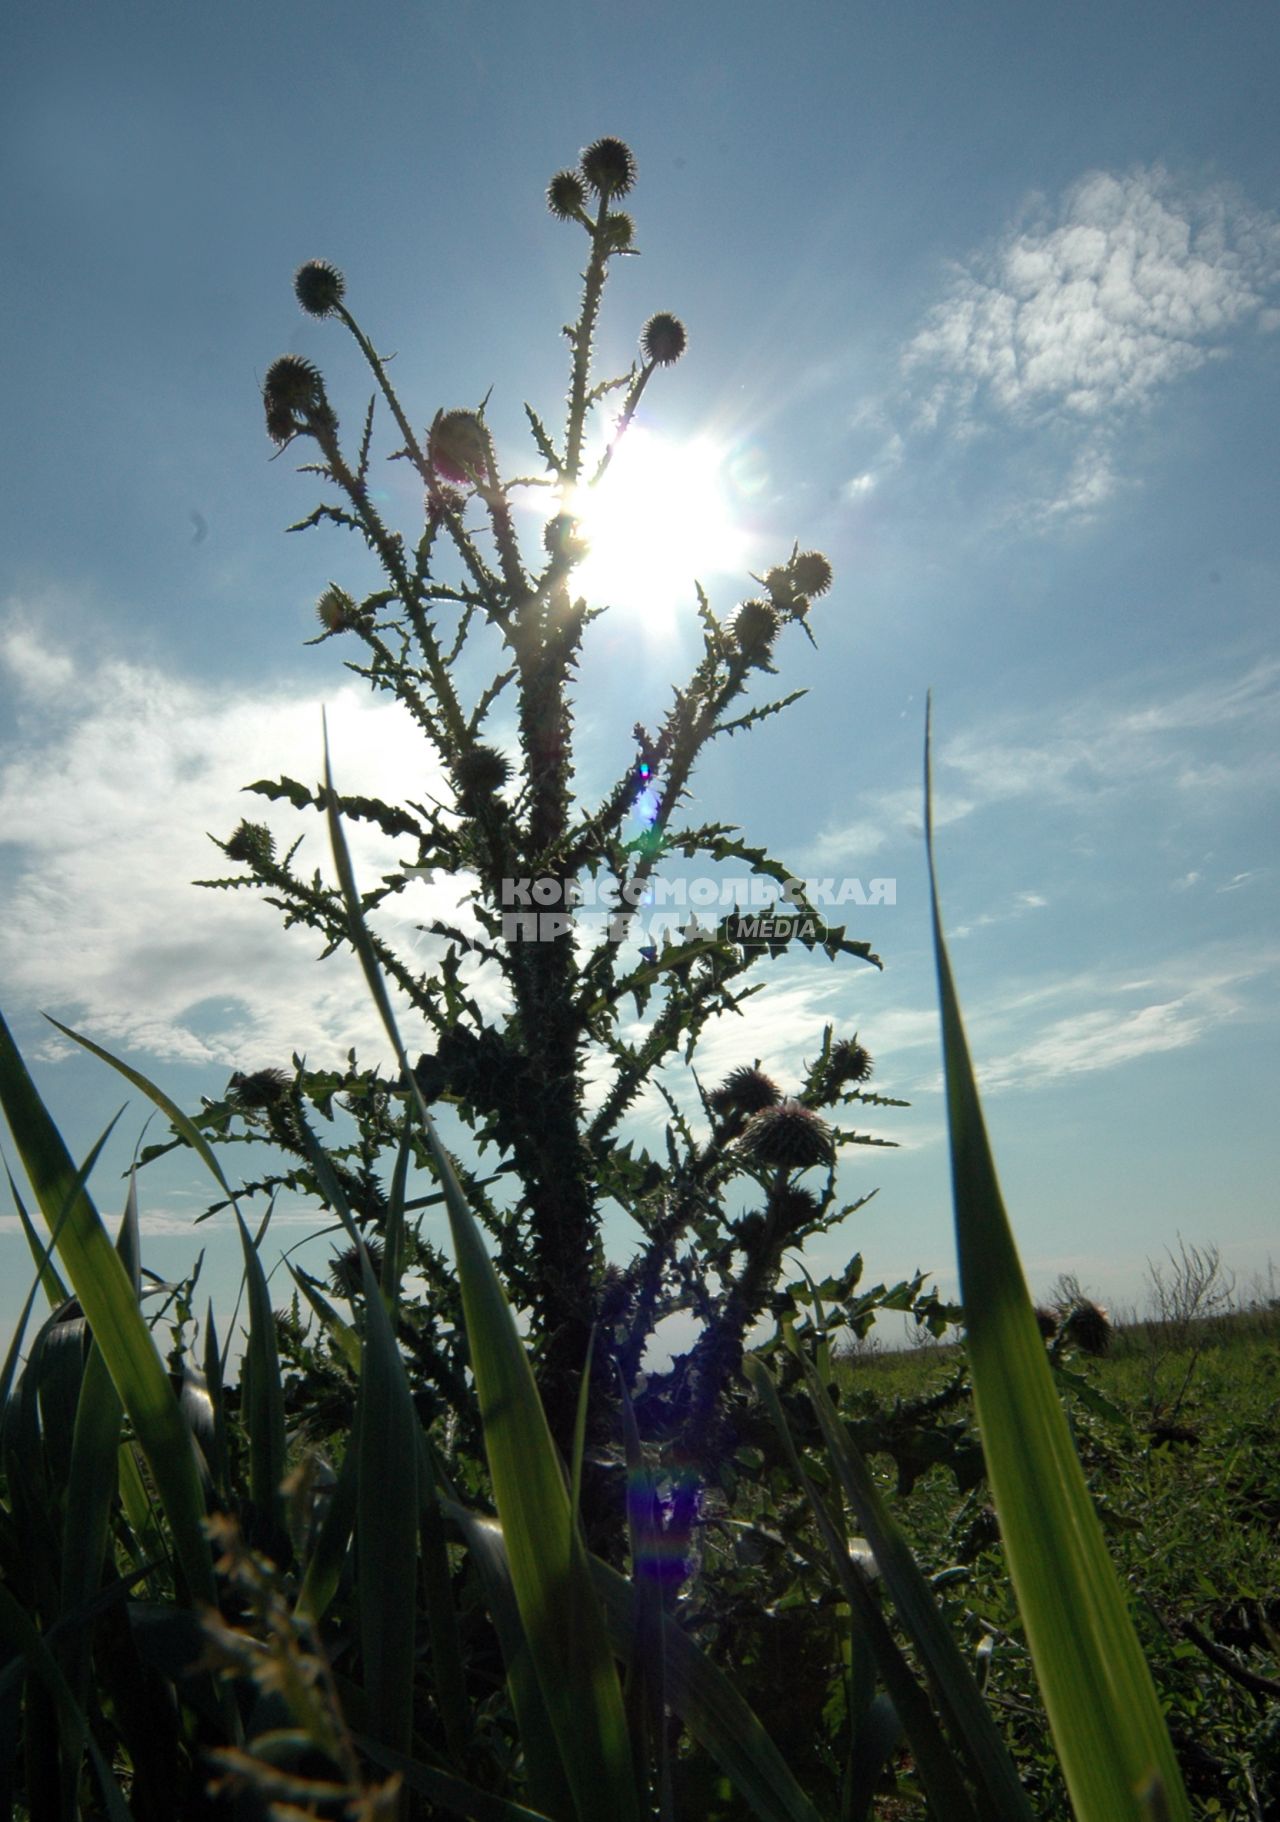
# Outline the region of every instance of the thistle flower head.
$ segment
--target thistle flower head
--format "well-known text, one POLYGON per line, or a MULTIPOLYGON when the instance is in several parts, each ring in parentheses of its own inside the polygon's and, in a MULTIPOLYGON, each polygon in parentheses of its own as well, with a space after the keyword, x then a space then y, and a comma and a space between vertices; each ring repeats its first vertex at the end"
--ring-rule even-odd
POLYGON ((808 602, 796 582, 790 567, 776 566, 766 572, 764 582, 770 598, 778 612, 788 618, 801 618, 807 612, 808 602))
MULTIPOLYGON (((360 1248, 353 1245, 331 1256, 329 1270, 331 1283, 338 1294, 350 1300, 359 1296, 363 1288, 363 1277, 360 1248)), ((364 1242, 376 1280, 380 1281, 384 1258, 384 1247, 378 1239, 372 1238, 364 1242)))
POLYGON ((316 604, 316 613, 322 625, 330 632, 338 632, 351 629, 358 622, 359 614, 355 601, 348 593, 336 584, 331 584, 319 598, 316 604))
POLYGON ((1110 1347, 1112 1328, 1107 1311, 1089 1299, 1081 1298, 1071 1308, 1060 1325, 1064 1337, 1085 1353, 1097 1357, 1105 1355, 1110 1347))
POLYGON ((591 188, 603 197, 624 195, 633 185, 636 174, 635 159, 629 147, 618 138, 605 136, 595 141, 582 152, 580 162, 582 172, 591 188))
POLYGON ((821 1213, 822 1201, 811 1191, 796 1185, 786 1184, 772 1193, 768 1207, 778 1230, 787 1235, 793 1235, 816 1222, 821 1213))
POLYGON ((806 597, 816 597, 825 594, 832 585, 833 574, 830 562, 822 553, 815 551, 804 551, 794 557, 787 567, 796 590, 806 597))
POLYGON ((294 288, 297 299, 304 311, 316 317, 325 317, 341 302, 345 289, 345 280, 342 272, 326 261, 312 260, 300 266, 294 276, 294 288))
POLYGON ((289 354, 278 358, 268 370, 263 383, 263 397, 268 435, 278 444, 284 444, 319 414, 327 414, 331 421, 321 375, 313 363, 301 356, 289 354))
POLYGON ((578 172, 566 169, 559 172, 551 179, 546 192, 548 206, 551 212, 561 219, 573 219, 583 210, 586 200, 586 190, 582 177, 578 172))
POLYGON ((239 1108, 256 1110, 270 1108, 287 1096, 291 1080, 284 1070, 273 1066, 247 1074, 237 1072, 233 1074, 228 1085, 227 1098, 239 1108))
POLYGON ((1059 1323, 1058 1315, 1053 1309, 1043 1305, 1037 1305, 1034 1310, 1034 1314, 1038 1329, 1043 1339, 1047 1341, 1052 1340, 1058 1331, 1059 1323))
POLYGON ((779 614, 768 600, 753 598, 742 602, 728 622, 728 629, 737 648, 746 659, 766 658, 780 627, 779 614))
POLYGON ((834 1140, 831 1130, 817 1114, 795 1099, 786 1098, 754 1115, 738 1142, 740 1150, 753 1162, 768 1167, 800 1171, 813 1165, 830 1163, 834 1154, 834 1140))
POLYGON ((463 409, 438 412, 428 432, 428 455, 435 473, 447 481, 462 484, 473 483, 473 476, 485 477, 488 465, 488 437, 481 419, 474 411, 463 409))
POLYGON ((709 1095, 708 1103, 713 1112, 720 1114, 731 1113, 754 1114, 779 1102, 782 1097, 776 1084, 757 1067, 742 1066, 732 1071, 720 1086, 709 1095))
POLYGON ((323 377, 313 363, 304 357, 294 354, 286 354, 277 358, 268 370, 263 383, 263 398, 268 410, 273 406, 292 412, 305 412, 324 399, 323 377))
POLYGON ((631 248, 634 239, 635 225, 632 217, 624 211, 608 214, 603 224, 602 237, 607 248, 611 251, 622 251, 631 248))
POLYGON ((572 513, 559 513, 549 520, 543 530, 542 539, 544 547, 550 555, 572 562, 578 562, 587 555, 589 547, 579 520, 572 513))
POLYGON ((858 1041, 856 1036, 852 1039, 841 1040, 832 1046, 828 1059, 827 1068, 829 1077, 838 1083, 852 1082, 856 1083, 868 1080, 873 1072, 873 1061, 869 1053, 858 1041))
POLYGON ((266 826, 243 820, 225 844, 225 852, 230 859, 247 863, 257 862, 262 863, 270 861, 274 854, 274 839, 266 826))
POLYGON ((453 766, 455 780, 460 798, 468 805, 494 795, 507 782, 511 774, 510 762, 504 754, 489 746, 477 745, 467 752, 458 755, 453 766))
POLYGON ((641 332, 641 346, 646 362, 658 365, 671 365, 680 359, 687 346, 687 335, 683 323, 670 312, 658 312, 649 318, 641 332))

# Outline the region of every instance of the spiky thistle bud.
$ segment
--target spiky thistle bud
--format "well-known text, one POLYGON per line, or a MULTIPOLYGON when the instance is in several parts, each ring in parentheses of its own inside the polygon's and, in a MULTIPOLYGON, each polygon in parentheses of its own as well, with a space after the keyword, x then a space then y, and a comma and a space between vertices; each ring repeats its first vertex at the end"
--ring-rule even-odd
POLYGON ((561 219, 575 219, 582 211, 586 201, 586 190, 581 176, 576 171, 562 170, 551 179, 546 192, 548 206, 551 212, 561 219))
POLYGON ((354 599, 344 590, 336 584, 331 584, 317 600, 316 609, 317 616, 327 631, 334 633, 349 630, 356 625, 359 619, 359 613, 354 599))
POLYGON ((834 1155, 834 1142, 831 1130, 818 1115, 795 1099, 786 1098, 758 1113, 751 1119, 738 1142, 740 1150, 753 1162, 771 1168, 802 1170, 814 1165, 830 1163, 834 1155))
POLYGON ((806 597, 816 597, 825 594, 832 585, 833 575, 831 564, 824 554, 816 551, 804 551, 795 556, 787 567, 796 590, 806 597))
POLYGON ((1059 1321, 1057 1313, 1046 1305, 1037 1305, 1034 1310, 1035 1319, 1041 1336, 1046 1341, 1052 1340, 1058 1331, 1059 1321))
POLYGON ((862 1082, 868 1080, 873 1072, 873 1061, 869 1053, 857 1040, 856 1035, 853 1040, 841 1040, 832 1046, 827 1063, 828 1077, 835 1082, 862 1082))
POLYGON ((601 196, 620 196, 627 193, 635 182, 636 164, 630 148, 618 138, 605 136, 592 143, 581 153, 580 166, 588 184, 601 196))
POLYGON ((633 244, 635 228, 634 221, 630 215, 622 211, 608 215, 605 219, 602 230, 602 238, 607 248, 612 252, 628 250, 633 244))
MULTIPOLYGON (((331 1282, 335 1292, 349 1300, 353 1300, 361 1294, 363 1287, 363 1274, 360 1248, 353 1245, 331 1256, 329 1269, 331 1282)), ((374 1237, 364 1242, 375 1277, 380 1282, 385 1253, 382 1243, 374 1237)))
POLYGON ((274 857, 274 839, 266 826, 243 820, 225 844, 225 852, 230 859, 246 863, 267 863, 274 857))
POLYGON ((583 534, 580 521, 571 513, 559 513, 549 520, 543 530, 542 539, 544 547, 549 554, 572 563, 580 561, 588 554, 589 546, 583 534))
POLYGON ((249 1110, 263 1110, 277 1105, 288 1093, 291 1080, 284 1070, 273 1066, 247 1074, 236 1072, 230 1079, 226 1098, 239 1108, 249 1110))
POLYGON ((720 1114, 731 1113, 754 1114, 777 1103, 781 1098, 780 1091, 772 1080, 758 1068, 743 1066, 732 1071, 720 1086, 708 1096, 708 1103, 714 1113, 720 1114))
POLYGON ((263 383, 263 399, 268 433, 274 441, 281 444, 322 417, 331 424, 336 422, 328 405, 321 374, 314 364, 302 356, 288 354, 278 358, 268 370, 263 383))
POLYGON ((687 334, 682 321, 669 312, 657 312, 647 320, 641 334, 641 348, 647 363, 655 365, 672 365, 681 358, 687 346, 687 334))
POLYGON ((322 376, 313 363, 304 357, 294 354, 286 354, 277 358, 268 370, 263 383, 263 399, 269 406, 273 404, 290 411, 303 412, 320 402, 324 395, 322 376))
POLYGON ((800 1186, 785 1183, 770 1196, 769 1211, 779 1232, 788 1235, 795 1235, 818 1220, 822 1209, 822 1202, 813 1192, 800 1186))
POLYGON ((331 313, 341 301, 345 291, 345 280, 342 272, 328 262, 314 259, 300 266, 294 276, 295 295, 302 309, 312 316, 324 317, 331 313))
POLYGON ((1108 1353, 1113 1329, 1107 1311, 1089 1299, 1083 1297, 1073 1305, 1061 1325, 1063 1337, 1089 1356, 1100 1357, 1108 1353))
POLYGON ((791 619, 802 618, 808 609, 808 601, 798 586, 790 567, 776 566, 767 571, 763 579, 771 600, 779 613, 791 619))
POLYGON ((458 755, 453 766, 455 781, 460 799, 469 807, 491 797, 503 787, 511 776, 511 764, 505 755, 493 748, 478 744, 469 751, 458 755))
POLYGON ((752 598, 740 604, 728 623, 728 629, 738 650, 747 659, 766 658, 779 630, 780 624, 778 613, 768 600, 752 598))
POLYGON ((428 454, 434 471, 446 481, 461 484, 474 484, 475 478, 486 479, 488 467, 488 438, 482 420, 475 412, 461 408, 437 413, 428 433, 428 454))

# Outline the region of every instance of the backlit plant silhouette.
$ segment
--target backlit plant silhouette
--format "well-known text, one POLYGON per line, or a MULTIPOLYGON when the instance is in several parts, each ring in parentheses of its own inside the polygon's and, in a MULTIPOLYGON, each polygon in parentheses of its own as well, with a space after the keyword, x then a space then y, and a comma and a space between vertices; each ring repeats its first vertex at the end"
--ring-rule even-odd
MULTIPOLYGON (((552 1431, 567 1450, 593 1332, 592 1433, 607 1432, 618 1381, 634 1393, 646 1342, 661 1318, 683 1307, 702 1323, 696 1343, 639 1400, 646 1429, 694 1460, 713 1450, 747 1335, 764 1312, 791 1306, 778 1284, 784 1254, 844 1218, 835 1165, 844 1145, 873 1142, 830 1119, 848 1107, 891 1104, 867 1088, 872 1059, 856 1039, 828 1032, 795 1097, 786 1098, 751 1058, 708 1092, 692 1073, 695 1048, 710 1020, 739 1006, 761 964, 791 943, 873 964, 869 946, 822 922, 785 865, 726 824, 682 820, 696 763, 712 740, 748 729, 796 699, 756 700, 785 638, 810 631, 811 606, 833 582, 826 557, 797 547, 722 614, 690 577, 689 610, 701 623, 702 655, 656 723, 636 726, 611 788, 591 802, 576 791, 574 673, 592 621, 603 608, 575 591, 575 573, 587 552, 584 503, 604 477, 655 377, 685 353, 686 329, 667 311, 649 316, 629 371, 602 379, 593 372, 593 342, 610 267, 634 250, 635 225, 620 205, 636 178, 632 153, 619 139, 601 138, 547 186, 550 212, 580 236, 587 260, 570 345, 567 417, 558 436, 526 405, 539 472, 510 478, 502 469, 483 406, 437 409, 425 429, 401 401, 335 267, 315 260, 295 274, 301 308, 350 332, 377 385, 354 438, 346 436, 321 371, 297 354, 276 359, 262 386, 267 430, 280 449, 303 450, 329 495, 301 524, 354 530, 380 563, 381 585, 360 600, 335 582, 319 598, 320 637, 356 648, 347 666, 408 710, 451 790, 443 803, 341 796, 340 812, 402 844, 403 867, 365 894, 362 908, 376 931, 378 907, 427 872, 473 883, 471 929, 431 922, 428 963, 378 938, 378 959, 424 1034, 417 1078, 430 1103, 450 1106, 468 1134, 466 1187, 489 1232, 511 1301, 527 1313, 552 1431), (768 882, 791 926, 771 941, 744 941, 734 910, 646 944, 636 911, 666 860, 768 882), (385 521, 369 479, 380 412, 394 427, 390 459, 411 464, 423 489, 423 522, 410 539, 385 521), (666 1135, 648 1149, 624 1126, 646 1089, 665 1099, 666 1135), (628 1215, 640 1242, 625 1264, 606 1260, 601 1221, 610 1206, 628 1215), (607 889, 615 914, 593 934, 571 911, 582 880, 607 889), (536 487, 545 495, 545 524, 534 550, 517 533, 515 502, 536 487), (497 984, 506 1016, 485 1016, 474 983, 497 984), (461 682, 484 653, 490 681, 471 697, 461 682), (501 714, 516 736, 503 746, 490 729, 501 714)), ((377 1159, 399 1137, 404 1087, 352 1059, 348 1070, 242 1073, 202 1121, 206 1130, 269 1140, 294 1160, 262 1181, 320 1194, 302 1127, 339 1104, 356 1117, 354 1137, 332 1149, 357 1218, 374 1233, 385 1208, 377 1159)), ((221 846, 238 871, 215 885, 252 887, 335 950, 351 941, 340 892, 280 850, 267 826, 245 820, 221 846)), ((419 1242, 413 1264, 427 1285, 413 1338, 423 1398, 452 1404, 462 1366, 452 1277, 439 1253, 419 1242)), ((303 810, 323 811, 326 791, 285 778, 250 788, 303 810)), ((854 1292, 857 1263, 830 1287, 836 1305, 854 1292)))

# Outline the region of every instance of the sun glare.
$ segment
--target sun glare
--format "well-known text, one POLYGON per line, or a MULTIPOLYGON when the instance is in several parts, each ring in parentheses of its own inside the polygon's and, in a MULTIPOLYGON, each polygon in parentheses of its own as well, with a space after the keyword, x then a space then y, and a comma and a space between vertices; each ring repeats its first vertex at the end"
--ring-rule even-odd
POLYGON ((672 631, 677 617, 693 607, 695 580, 707 587, 721 574, 746 572, 748 539, 732 512, 732 483, 724 451, 704 437, 679 445, 633 424, 624 436, 603 479, 596 487, 582 490, 575 505, 590 551, 576 573, 575 582, 592 601, 642 616, 656 633, 672 631))

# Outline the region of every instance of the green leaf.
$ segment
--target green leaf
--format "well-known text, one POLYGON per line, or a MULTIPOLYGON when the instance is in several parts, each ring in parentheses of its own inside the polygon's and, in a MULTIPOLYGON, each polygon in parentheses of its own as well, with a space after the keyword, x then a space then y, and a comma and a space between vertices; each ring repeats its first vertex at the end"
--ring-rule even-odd
POLYGON ((959 1267, 975 1406, 1005 1553, 1062 1768, 1078 1822, 1179 1822, 1191 1813, 1162 1712, 1059 1402, 997 1179, 947 950, 938 899, 933 830, 930 734, 927 728, 925 768, 926 839, 939 992, 959 1267))

